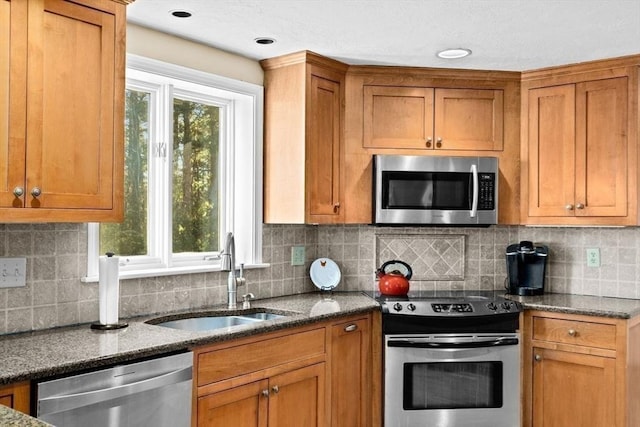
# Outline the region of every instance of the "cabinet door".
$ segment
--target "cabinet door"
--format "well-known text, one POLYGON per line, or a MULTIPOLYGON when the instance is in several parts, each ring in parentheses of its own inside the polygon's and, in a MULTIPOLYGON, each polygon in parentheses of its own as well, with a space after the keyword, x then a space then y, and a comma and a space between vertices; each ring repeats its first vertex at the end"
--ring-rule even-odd
POLYGON ((533 348, 534 355, 533 378, 533 427, 608 427, 617 425, 615 407, 615 359, 569 352, 537 348, 533 348))
POLYGON ((24 188, 26 101, 26 95, 27 7, 28 1, 0 0, 0 207, 23 207, 23 198, 14 196, 13 192, 16 187, 24 188))
POLYGON ((433 108, 434 90, 430 88, 374 86, 364 86, 364 137, 363 144, 365 148, 382 148, 433 149, 433 108))
POLYGON ((435 128, 434 132, 436 149, 465 150, 488 150, 499 151, 503 149, 503 90, 497 90, 444 89, 435 89, 435 128))
POLYGON ((627 77, 585 82, 576 84, 576 216, 627 216, 627 196, 628 192, 627 181, 627 151, 628 147, 627 134, 627 77))
POLYGON ((30 414, 30 389, 29 382, 23 382, 21 383, 13 384, 0 387, 0 405, 4 405, 26 414, 30 414))
POLYGON ((369 367, 371 363, 370 352, 370 332, 367 318, 334 325, 331 330, 331 422, 331 427, 366 427, 370 425, 368 418, 371 389, 368 381, 369 377, 369 367))
POLYGON ((340 188, 341 112, 341 87, 340 82, 331 80, 312 74, 310 84, 309 104, 307 108, 308 115, 306 167, 307 198, 306 198, 308 217, 306 222, 317 223, 333 222, 330 217, 340 217, 340 188))
POLYGON ((542 216, 574 216, 575 190, 575 85, 565 85, 553 87, 529 90, 528 144, 527 148, 529 172, 528 181, 528 215, 533 217, 542 216))
POLYGON ((197 425, 201 427, 266 427, 268 419, 268 380, 263 380, 208 395, 198 398, 197 409, 197 425))
POLYGON ((325 413, 325 363, 320 363, 272 377, 269 381, 270 390, 269 405, 269 426, 286 427, 324 427, 326 422, 325 413))
POLYGON ((115 36, 124 30, 116 27, 116 7, 124 7, 111 2, 91 3, 107 10, 100 10, 71 2, 51 0, 29 0, 29 32, 27 134, 26 206, 49 208, 84 208, 109 210, 114 206, 113 197, 122 197, 120 189, 114 192, 114 172, 121 167, 121 137, 116 147, 114 122, 117 118, 117 128, 122 127, 121 117, 114 113, 114 106, 124 105, 120 85, 115 83, 121 59, 119 53, 125 39, 115 36), (40 197, 31 196, 37 189, 41 191, 40 197))

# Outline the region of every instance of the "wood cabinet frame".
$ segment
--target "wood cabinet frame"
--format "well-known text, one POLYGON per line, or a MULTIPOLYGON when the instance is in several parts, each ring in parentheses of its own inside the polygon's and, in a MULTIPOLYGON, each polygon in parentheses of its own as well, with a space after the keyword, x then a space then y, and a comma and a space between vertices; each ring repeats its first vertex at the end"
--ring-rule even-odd
MULTIPOLYGON (((523 73, 522 96, 521 167, 522 165, 520 224, 597 225, 637 225, 639 220, 638 199, 638 153, 640 118, 638 107, 640 56, 629 57, 547 69, 523 73), (535 151, 538 128, 535 124, 537 115, 536 97, 545 95, 566 97, 564 132, 557 131, 557 135, 564 135, 559 142, 564 146, 564 163, 550 166, 546 169, 558 173, 554 178, 540 176, 535 165, 539 160, 535 151), (608 128, 619 129, 606 137, 601 136, 597 120, 587 119, 590 113, 588 103, 594 93, 608 86, 610 92, 615 91, 617 104, 607 108, 618 123, 604 123, 608 128), (598 157, 598 152, 589 153, 590 146, 607 151, 607 155, 615 156, 614 166, 608 166, 607 170, 613 178, 603 191, 597 182, 587 183, 590 172, 586 166, 591 158, 598 157), (543 191, 543 185, 552 185, 556 184, 555 192, 561 184, 565 189, 563 199, 552 205, 541 207, 537 205, 538 192, 543 191), (591 207, 588 201, 590 195, 601 195, 605 202, 600 204, 598 199, 591 207), (574 209, 580 203, 584 208, 574 209)), ((561 159, 546 160, 557 163, 561 159)))
POLYGON ((503 106, 503 146, 497 151, 446 149, 429 150, 410 148, 402 149, 402 154, 412 155, 465 156, 491 156, 498 157, 500 170, 499 183, 499 224, 518 224, 520 219, 519 205, 520 181, 520 73, 487 71, 453 70, 399 67, 351 66, 347 72, 346 83, 345 138, 345 178, 344 197, 346 201, 344 223, 371 223, 372 201, 372 166, 371 159, 373 154, 398 154, 398 150, 386 148, 373 148, 363 147, 365 129, 365 112, 364 93, 366 86, 416 88, 436 88, 451 90, 472 90, 501 91, 503 106))
MULTIPOLYGON (((615 419, 607 426, 616 427, 633 427, 640 418, 640 406, 637 401, 640 391, 640 316, 630 319, 621 319, 567 314, 534 310, 526 310, 521 316, 521 328, 523 336, 522 359, 522 369, 523 427, 545 427, 538 424, 533 424, 534 416, 541 416, 543 409, 542 402, 537 399, 536 386, 533 381, 536 361, 534 351, 540 356, 562 361, 577 366, 583 364, 602 371, 607 379, 607 384, 614 396, 610 403, 614 405, 615 419), (542 319, 560 322, 557 330, 551 330, 543 336, 534 336, 534 319, 542 319), (573 324, 582 326, 575 328, 578 332, 572 335, 565 328, 573 324), (581 335, 580 328, 584 328, 585 336, 581 335)), ((571 395, 556 397, 560 399, 570 399, 573 404, 589 406, 600 403, 591 401, 580 402, 580 393, 576 392, 571 395)))
MULTIPOLYGON (((0 134, 0 217, 3 222, 77 222, 122 220, 124 211, 123 188, 124 166, 124 83, 125 61, 125 0, 115 1, 81 0, 70 1, 54 0, 11 1, 11 25, 8 128, 8 141, 0 134), (65 44, 54 39, 47 31, 65 39, 65 44), (17 188, 22 189, 22 195, 13 192, 17 188), (38 187, 42 194, 32 193, 38 187)), ((2 104, 0 114, 5 114, 4 108, 2 104)))

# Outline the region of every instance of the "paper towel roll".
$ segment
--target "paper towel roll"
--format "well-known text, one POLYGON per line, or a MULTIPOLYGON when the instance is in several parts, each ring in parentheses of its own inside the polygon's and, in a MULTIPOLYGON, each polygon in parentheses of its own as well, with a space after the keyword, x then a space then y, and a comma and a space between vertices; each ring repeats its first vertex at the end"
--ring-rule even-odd
POLYGON ((100 256, 99 263, 99 294, 100 324, 105 325, 115 325, 118 323, 119 309, 119 257, 109 254, 106 256, 100 256))

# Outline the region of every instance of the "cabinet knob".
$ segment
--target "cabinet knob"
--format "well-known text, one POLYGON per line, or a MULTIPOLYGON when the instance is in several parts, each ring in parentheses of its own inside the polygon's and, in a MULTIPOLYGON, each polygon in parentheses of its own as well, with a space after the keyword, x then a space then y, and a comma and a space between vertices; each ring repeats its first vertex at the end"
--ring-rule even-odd
POLYGON ((279 391, 279 387, 276 385, 275 384, 272 388, 272 391, 277 394, 279 391))
POLYGON ((585 206, 583 205, 585 204, 579 203, 577 204, 576 205, 576 209, 584 209, 585 206))
POLYGON ((262 389, 261 395, 264 397, 268 397, 269 395, 270 394, 268 389, 264 389, 263 391, 262 389))
POLYGON ((542 360, 542 356, 538 354, 537 353, 534 357, 535 361, 539 361, 538 362, 542 360))
POLYGON ((436 141, 436 148, 441 148, 442 146, 442 142, 444 140, 440 137, 438 137, 436 141))
POLYGON ((427 148, 431 148, 432 144, 432 138, 430 137, 428 138, 427 138, 426 142, 426 146, 427 148))
POLYGON ((24 189, 21 187, 15 187, 13 190, 13 192, 14 196, 18 198, 24 195, 24 189))
POLYGON ((357 330, 358 328, 359 327, 355 324, 351 324, 347 326, 344 329, 345 332, 352 332, 357 330))
POLYGON ((30 194, 35 198, 39 197, 42 193, 41 189, 38 187, 34 187, 31 191, 31 193, 30 194))
POLYGON ((340 207, 340 203, 338 202, 336 203, 334 203, 333 208, 333 212, 336 213, 338 212, 340 207))
POLYGON ((577 335, 577 331, 573 329, 569 329, 568 331, 568 335, 571 335, 569 336, 575 337, 577 335))
POLYGON ((565 207, 566 210, 573 210, 573 205, 571 204, 567 204, 565 207))

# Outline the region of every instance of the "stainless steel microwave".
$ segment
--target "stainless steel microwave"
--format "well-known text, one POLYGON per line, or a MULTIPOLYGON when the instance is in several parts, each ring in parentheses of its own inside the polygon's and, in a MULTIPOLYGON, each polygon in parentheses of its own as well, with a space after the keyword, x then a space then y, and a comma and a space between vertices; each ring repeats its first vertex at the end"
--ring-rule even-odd
POLYGON ((498 159, 491 157, 457 157, 382 155, 373 155, 373 209, 374 225, 457 225, 486 226, 497 224, 498 212, 498 159))

